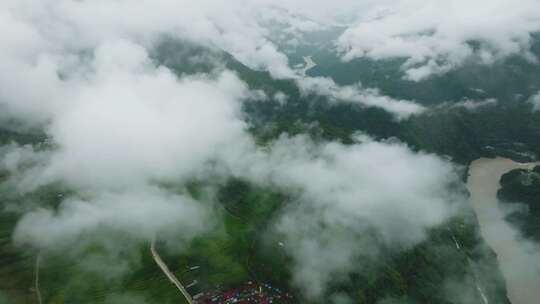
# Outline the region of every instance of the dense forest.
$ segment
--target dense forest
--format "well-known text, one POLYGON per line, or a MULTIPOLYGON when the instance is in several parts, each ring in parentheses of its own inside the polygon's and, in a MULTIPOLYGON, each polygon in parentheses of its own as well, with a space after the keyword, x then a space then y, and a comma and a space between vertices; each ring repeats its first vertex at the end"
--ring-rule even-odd
POLYGON ((501 177, 501 188, 498 192, 498 196, 505 205, 516 208, 508 214, 507 219, 520 227, 525 236, 534 240, 540 240, 540 166, 536 166, 533 170, 521 169, 512 170, 501 177))

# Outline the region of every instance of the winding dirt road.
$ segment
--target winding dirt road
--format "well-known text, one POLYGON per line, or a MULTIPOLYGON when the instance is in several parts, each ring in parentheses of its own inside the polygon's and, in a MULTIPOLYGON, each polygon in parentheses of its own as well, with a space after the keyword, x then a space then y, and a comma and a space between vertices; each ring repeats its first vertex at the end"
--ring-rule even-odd
POLYGON ((41 257, 39 252, 36 257, 35 268, 35 279, 34 286, 36 294, 37 302, 38 304, 42 304, 42 297, 39 286, 39 274, 41 257))
POLYGON ((165 263, 161 258, 159 254, 155 248, 155 239, 153 239, 150 248, 152 256, 157 265, 160 267, 163 272, 168 278, 177 288, 183 295, 189 304, 194 304, 193 298, 191 296, 181 283, 179 281, 174 274, 170 271, 168 267, 165 263))

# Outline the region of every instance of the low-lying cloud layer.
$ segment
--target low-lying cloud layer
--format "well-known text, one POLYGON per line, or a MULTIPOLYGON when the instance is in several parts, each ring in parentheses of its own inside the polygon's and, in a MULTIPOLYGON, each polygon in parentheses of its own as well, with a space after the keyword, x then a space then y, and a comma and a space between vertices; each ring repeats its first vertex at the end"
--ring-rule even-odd
POLYGON ((421 80, 433 74, 441 74, 460 66, 470 59, 487 64, 510 55, 523 55, 533 62, 539 60, 530 53, 531 35, 540 31, 540 3, 535 0, 526 0, 517 2, 509 0, 481 1, 474 2, 462 0, 441 2, 421 0, 383 1, 367 8, 360 18, 340 36, 337 43, 346 61, 358 57, 368 57, 373 59, 402 58, 407 59, 403 66, 407 78, 416 81, 421 80))
POLYGON ((343 274, 347 274, 355 260, 361 257, 368 261, 376 258, 380 244, 399 251, 425 240, 426 229, 440 224, 454 213, 464 200, 464 196, 451 187, 459 183, 459 177, 452 165, 433 155, 415 153, 400 143, 376 142, 366 136, 360 136, 357 143, 349 146, 336 143, 315 144, 305 137, 283 138, 272 144, 270 154, 244 168, 239 164, 234 168, 242 168, 242 174, 253 180, 294 194, 295 202, 288 206, 276 224, 275 230, 284 236, 285 247, 293 257, 296 265, 293 274, 295 282, 310 297, 320 297, 328 283, 341 280, 343 274))
POLYGON ((406 119, 413 115, 420 114, 426 110, 424 107, 412 101, 406 100, 398 100, 388 96, 382 95, 377 89, 369 88, 363 88, 359 85, 347 86, 341 87, 335 84, 335 82, 328 78, 316 77, 302 78, 297 81, 299 87, 302 93, 306 94, 311 93, 319 94, 327 97, 332 102, 346 102, 360 105, 366 107, 370 107, 379 108, 391 113, 396 120, 406 119))
POLYGON ((157 188, 142 188, 120 193, 95 193, 92 197, 86 199, 66 198, 55 212, 49 209, 38 209, 25 215, 19 223, 14 234, 15 240, 20 243, 27 243, 42 249, 53 249, 74 241, 85 235, 102 229, 114 231, 127 232, 141 240, 148 241, 154 237, 160 232, 182 231, 181 237, 187 239, 211 227, 211 221, 207 220, 207 215, 201 205, 188 196, 172 194, 157 188))
MULTIPOLYGON (((57 76, 79 65, 79 57, 88 50, 119 39, 125 39, 148 48, 165 36, 181 39, 224 50, 249 67, 268 71, 276 78, 297 78, 297 74, 289 65, 287 57, 275 42, 273 23, 285 26, 281 30, 301 40, 304 33, 340 26, 342 33, 335 37, 335 43, 343 59, 348 60, 358 57, 368 57, 373 59, 402 58, 406 60, 403 66, 406 77, 412 80, 420 80, 435 74, 440 74, 463 65, 468 59, 488 64, 511 55, 522 55, 534 62, 538 61, 530 52, 531 36, 540 30, 539 3, 534 0, 515 2, 507 0, 469 2, 460 0, 449 3, 435 3, 425 0, 403 1, 339 1, 330 5, 321 1, 313 2, 302 1, 296 2, 261 0, 244 0, 232 3, 209 0, 196 2, 163 0, 153 1, 138 1, 135 5, 129 1, 57 1, 9 0, 2 3, 0 27, 5 37, 0 55, 0 66, 5 73, 0 74, 2 103, 10 103, 9 111, 31 111, 42 96, 54 97, 62 83, 57 76), (21 85, 32 86, 33 90, 17 90, 21 85), (9 102, 14 99, 25 99, 25 103, 9 102)), ((400 102, 395 107, 383 105, 388 102, 382 101, 383 107, 391 110, 403 107, 400 102)), ((32 113, 39 116, 43 113, 32 113)))
POLYGON ((530 97, 529 101, 532 105, 533 107, 533 111, 537 111, 540 110, 540 92, 538 92, 538 93, 530 97))
POLYGON ((222 72, 215 75, 199 75, 177 79, 171 71, 151 63, 144 48, 129 42, 121 41, 99 46, 80 73, 72 74, 68 80, 58 80, 63 84, 53 99, 42 98, 43 103, 20 113, 20 119, 49 114, 42 120, 47 122, 44 127, 53 144, 51 149, 38 151, 27 147, 10 146, 5 154, 3 168, 13 172, 24 171, 24 174, 15 174, 16 187, 23 193, 46 185, 59 182, 80 193, 80 197, 66 197, 56 212, 40 209, 27 214, 19 224, 15 237, 18 242, 29 242, 39 247, 51 247, 67 238, 77 239, 80 233, 108 227, 134 233, 147 240, 161 230, 176 229, 185 224, 186 236, 203 229, 207 210, 195 203, 189 195, 178 195, 156 186, 160 182, 174 181, 182 184, 197 176, 213 158, 221 158, 222 146, 231 147, 250 140, 240 113, 240 103, 247 93, 246 85, 230 72, 222 72))

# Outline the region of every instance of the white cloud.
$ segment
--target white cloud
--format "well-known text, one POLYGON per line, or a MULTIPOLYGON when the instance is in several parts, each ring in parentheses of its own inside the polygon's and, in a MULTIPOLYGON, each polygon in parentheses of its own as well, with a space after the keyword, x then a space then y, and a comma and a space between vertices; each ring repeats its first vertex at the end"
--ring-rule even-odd
POLYGON ((239 100, 248 93, 245 85, 233 74, 225 72, 212 79, 206 76, 196 76, 179 80, 167 69, 154 67, 147 62, 147 58, 138 56, 133 62, 127 55, 132 49, 143 51, 134 46, 120 44, 98 48, 95 63, 95 74, 62 114, 57 115, 49 130, 59 147, 46 174, 64 176, 67 182, 114 187, 125 184, 131 185, 140 179, 181 178, 192 173, 219 152, 220 146, 234 143, 244 136, 245 124, 241 118, 239 100))
MULTIPOLYGON (((202 174, 214 159, 218 159, 251 141, 240 111, 241 100, 250 95, 245 84, 231 72, 223 71, 208 75, 195 75, 179 79, 167 68, 155 66, 149 58, 145 47, 131 42, 119 40, 99 45, 88 58, 80 61, 80 66, 61 77, 55 78, 58 84, 52 95, 44 95, 36 99, 37 103, 20 110, 20 118, 32 121, 39 116, 53 145, 45 151, 11 145, 3 148, 1 167, 14 173, 10 182, 15 185, 14 190, 23 193, 57 181, 76 191, 77 195, 58 198, 62 202, 54 211, 48 207, 27 212, 18 223, 14 236, 16 242, 33 245, 41 249, 57 249, 62 245, 71 246, 85 236, 106 229, 127 233, 145 242, 156 234, 182 230, 182 236, 186 239, 213 226, 209 217, 211 206, 196 202, 187 194, 180 195, 154 185, 163 181, 181 184, 202 174)), ((15 102, 26 103, 25 99, 12 93, 15 102)))
POLYGON ((31 0, 19 1, 9 0, 2 4, 4 13, 16 22, 7 21, 5 30, 12 35, 14 28, 26 35, 13 41, 19 43, 41 41, 51 49, 58 50, 72 50, 91 49, 104 42, 117 39, 131 39, 141 44, 150 45, 163 35, 168 35, 220 48, 229 52, 245 64, 253 68, 269 70, 274 76, 285 77, 293 76, 287 64, 287 59, 267 37, 267 30, 259 25, 256 6, 250 1, 241 1, 237 3, 229 3, 213 0, 204 0, 200 2, 163 0, 153 1, 147 0, 134 2, 125 0, 117 1, 72 1, 68 0, 54 1, 35 1, 31 0))
POLYGON ((291 194, 294 201, 287 206, 275 226, 276 231, 284 237, 283 243, 294 260, 293 279, 308 297, 318 297, 323 293, 330 282, 342 279, 342 275, 348 273, 350 265, 360 257, 366 262, 376 258, 381 245, 399 251, 425 239, 426 229, 440 224, 462 206, 464 195, 451 187, 459 183, 459 175, 452 164, 433 155, 413 152, 403 144, 388 142, 377 142, 365 137, 358 137, 362 141, 349 146, 337 143, 314 143, 304 136, 294 138, 282 137, 271 145, 268 153, 248 154, 229 165, 234 173, 262 185, 271 185, 291 194))
MULTIPOLYGON (((28 108, 32 114, 43 115, 49 122, 47 132, 58 146, 45 171, 31 178, 43 181, 60 179, 74 186, 119 188, 162 178, 182 178, 194 174, 205 162, 219 154, 220 146, 240 141, 247 136, 245 132, 246 124, 242 119, 240 111, 240 100, 249 95, 246 86, 232 73, 224 72, 215 76, 196 75, 179 80, 168 69, 154 66, 148 58, 145 49, 132 43, 120 42, 101 45, 94 51, 94 58, 85 69, 84 77, 78 74, 64 81, 58 80, 66 90, 58 90, 53 98, 41 96, 42 103, 28 108)), ((24 104, 26 100, 14 99, 24 104)))
POLYGON ((397 100, 381 94, 377 89, 369 88, 363 88, 359 85, 346 86, 342 87, 336 85, 334 81, 328 78, 316 77, 309 77, 303 78, 297 80, 297 84, 303 93, 314 93, 326 96, 332 101, 355 103, 367 107, 373 107, 382 109, 392 114, 396 120, 406 119, 413 115, 422 113, 426 108, 414 102, 406 100, 397 100))
POLYGON ((540 90, 538 93, 532 96, 529 100, 533 107, 533 111, 537 111, 540 110, 540 90))
POLYGON ((509 0, 481 1, 474 2, 459 0, 448 2, 436 2, 424 0, 376 1, 363 1, 341 0, 336 2, 320 1, 245 0, 230 2, 203 0, 198 2, 165 0, 146 0, 135 3, 127 0, 109 1, 102 0, 92 1, 62 1, 8 0, 2 4, 2 30, 6 32, 5 49, 21 51, 26 55, 31 54, 37 45, 56 51, 92 48, 105 41, 117 39, 133 39, 138 43, 149 45, 164 34, 222 48, 252 68, 269 70, 275 77, 292 77, 293 73, 288 65, 287 58, 272 41, 271 28, 267 28, 269 20, 285 25, 284 31, 298 38, 300 33, 314 31, 338 24, 347 28, 338 40, 338 45, 346 59, 365 56, 376 59, 403 57, 408 59, 404 67, 407 77, 414 80, 420 80, 434 73, 443 73, 460 65, 473 54, 485 63, 513 54, 524 54, 530 58, 529 50, 530 34, 540 30, 539 3, 535 0, 524 0, 517 3, 509 0), (479 41, 479 48, 475 49, 470 45, 470 41, 479 41))
MULTIPOLYGON (((44 122, 55 112, 65 107, 63 103, 76 83, 66 83, 63 77, 84 65, 84 53, 121 40, 149 48, 166 36, 191 41, 225 50, 250 67, 269 71, 274 77, 300 79, 304 88, 323 80, 317 79, 303 79, 289 67, 287 58, 273 42, 272 28, 267 28, 270 20, 287 26, 282 30, 300 39, 299 33, 314 31, 339 23, 348 28, 336 41, 346 60, 363 56, 377 59, 403 57, 407 59, 403 67, 409 79, 420 80, 435 73, 443 73, 459 66, 472 55, 477 56, 481 62, 487 63, 512 54, 528 54, 531 33, 540 29, 540 18, 534 13, 539 4, 533 0, 526 0, 516 4, 508 0, 484 1, 472 4, 463 0, 446 3, 421 0, 405 1, 341 1, 337 3, 301 1, 244 0, 232 3, 213 0, 205 0, 197 2, 165 0, 132 2, 127 0, 111 1, 59 1, 9 0, 2 3, 0 27, 7 37, 0 52, 0 82, 0 104, 3 108, 2 115, 23 115, 44 122), (471 40, 480 42, 478 50, 470 45, 471 40), (32 90, 19 90, 22 86, 32 90)), ((401 119, 422 111, 422 107, 408 101, 394 100, 372 89, 357 93, 353 87, 340 88, 334 84, 327 83, 334 93, 367 106, 375 106, 391 112, 401 119)))
POLYGON ((140 188, 121 193, 110 192, 100 193, 87 199, 69 198, 63 201, 57 211, 46 209, 37 209, 26 214, 19 222, 14 233, 14 241, 20 244, 30 244, 41 249, 60 249, 64 245, 79 241, 97 230, 126 232, 144 241, 149 240, 159 233, 171 233, 171 231, 182 231, 181 238, 188 239, 212 226, 206 210, 198 203, 189 197, 181 195, 175 195, 156 188, 140 188))
POLYGON ((465 99, 458 102, 446 102, 442 103, 433 109, 452 109, 461 108, 465 109, 469 111, 475 111, 479 109, 484 107, 493 106, 497 105, 498 100, 493 98, 486 98, 488 99, 477 100, 469 99, 465 99))
MULTIPOLYGON (((55 209, 35 209, 24 214, 17 226, 14 237, 17 243, 31 244, 41 249, 58 249, 61 245, 71 246, 96 232, 106 229, 127 233, 147 242, 153 235, 182 230, 182 236, 186 239, 213 226, 209 217, 211 206, 196 202, 187 194, 179 194, 154 186, 161 181, 173 182, 180 185, 202 173, 211 161, 251 141, 240 112, 241 100, 250 95, 246 86, 232 72, 224 71, 209 75, 195 75, 178 79, 169 69, 155 66, 149 58, 145 47, 131 42, 118 40, 100 45, 86 58, 80 58, 78 67, 59 77, 55 67, 50 69, 56 83, 53 94, 38 96, 30 102, 23 96, 25 88, 20 87, 9 95, 13 102, 8 104, 21 119, 31 121, 40 120, 53 145, 46 150, 12 145, 2 148, 1 168, 14 173, 9 183, 16 186, 12 190, 24 193, 43 185, 59 182, 76 191, 77 195, 60 197, 61 204, 55 209), (19 103, 27 106, 17 108, 19 103)), ((48 77, 31 79, 22 76, 21 80, 39 83, 48 77)))
POLYGON ((343 33, 337 43, 346 61, 357 57, 368 57, 374 59, 380 59, 401 57, 407 59, 403 67, 407 78, 417 81, 434 74, 442 73, 460 66, 473 55, 481 62, 488 64, 497 59, 516 54, 522 54, 532 59, 529 50, 531 39, 531 34, 540 30, 540 3, 535 0, 513 1, 509 0, 479 1, 474 2, 463 0, 449 1, 404 0, 400 1, 383 1, 368 8, 357 22, 343 33), (479 43, 478 48, 474 48, 470 43, 474 41, 479 43))

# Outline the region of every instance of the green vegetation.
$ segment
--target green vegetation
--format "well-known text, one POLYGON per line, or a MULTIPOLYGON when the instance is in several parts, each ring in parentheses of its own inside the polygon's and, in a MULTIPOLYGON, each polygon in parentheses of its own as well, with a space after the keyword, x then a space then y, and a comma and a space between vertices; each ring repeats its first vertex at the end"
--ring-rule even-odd
MULTIPOLYGON (((159 242, 158 249, 162 257, 180 280, 186 284, 196 280, 200 282, 189 290, 193 293, 236 286, 249 280, 267 282, 293 292, 300 303, 309 303, 291 284, 291 259, 278 244, 279 238, 271 232, 271 224, 289 198, 238 180, 231 180, 221 187, 217 196, 219 203, 217 214, 222 217, 223 225, 193 240, 185 250, 175 251, 173 243, 159 242)), ((451 219, 447 224, 431 230, 426 241, 399 254, 392 254, 393 250, 382 250, 383 254, 367 268, 361 259, 349 271, 347 280, 334 282, 326 296, 312 303, 327 303, 334 293, 356 294, 359 303, 374 303, 387 298, 398 298, 419 303, 448 303, 449 294, 440 292, 449 284, 448 277, 457 282, 469 281, 466 292, 478 298, 474 283, 480 278, 488 278, 495 281, 477 282, 485 288, 491 303, 505 303, 505 290, 495 265, 495 257, 479 236, 474 216, 470 213, 451 219), (470 266, 481 262, 483 267, 470 266)), ((130 240, 128 236, 108 231, 84 236, 87 241, 72 254, 60 250, 42 255, 40 271, 41 290, 45 303, 106 303, 119 294, 144 299, 149 303, 182 303, 183 298, 155 264, 149 252, 149 244, 130 240), (128 269, 120 276, 108 276, 106 270, 114 266, 105 261, 111 257, 104 246, 106 238, 118 243, 121 248, 113 263, 126 263, 128 269), (85 267, 85 263, 96 263, 105 262, 105 267, 93 267, 85 267)), ((9 292, 8 285, 15 291, 13 299, 24 298, 34 301, 34 293, 29 288, 33 285, 35 253, 25 248, 12 247, 9 236, 16 219, 14 215, 11 226, 5 227, 5 246, 11 246, 14 258, 10 260, 6 250, 2 252, 1 275, 7 279, 1 289, 9 292)), ((58 188, 51 187, 38 190, 44 194, 32 193, 33 197, 47 198, 46 193, 58 193, 58 188)), ((55 205, 55 200, 50 198, 49 203, 55 205)), ((7 225, 8 221, 3 219, 2 224, 7 225)))
MULTIPOLYGON (((184 299, 156 265, 150 254, 148 243, 133 240, 130 236, 112 231, 101 231, 81 236, 85 241, 73 248, 73 252, 66 252, 61 248, 41 254, 40 279, 40 289, 45 303, 106 303, 116 295, 136 296, 152 303, 183 303, 184 299), (115 242, 116 251, 111 254, 110 241, 115 242), (119 266, 120 275, 115 274, 119 266)), ((269 269, 259 264, 259 245, 264 242, 262 232, 271 220, 271 214, 281 206, 284 197, 264 190, 252 187, 240 181, 232 181, 220 189, 217 215, 222 218, 222 225, 207 233, 196 238, 180 251, 175 249, 174 239, 170 240, 171 244, 160 242, 157 249, 169 267, 186 286, 197 279, 197 284, 189 289, 191 293, 233 287, 259 277, 264 281, 268 279, 263 269, 271 276, 283 268, 279 267, 269 269)), ((0 289, 18 303, 25 303, 16 299, 27 299, 31 302, 35 302, 35 294, 33 290, 36 252, 25 247, 15 247, 10 239, 19 215, 3 212, 2 217, 2 253, 0 257, 0 289)), ((18 202, 39 201, 41 206, 56 208, 60 200, 58 194, 68 194, 67 190, 55 185, 48 185, 21 197, 8 195, 9 191, 4 188, 4 197, 18 198, 18 202)), ((203 198, 202 190, 205 186, 192 184, 191 189, 195 197, 203 198)))
MULTIPOLYGON (((496 98, 504 102, 516 100, 520 97, 527 97, 537 92, 540 88, 540 65, 532 64, 521 56, 515 56, 508 59, 498 61, 491 65, 478 64, 475 59, 471 59, 462 66, 445 74, 434 76, 420 82, 415 82, 403 79, 404 74, 401 66, 406 59, 373 60, 365 58, 355 59, 349 62, 342 62, 331 48, 322 48, 311 54, 318 65, 309 71, 310 76, 324 76, 333 78, 338 84, 347 85, 361 82, 363 86, 379 88, 386 95, 401 99, 413 100, 428 105, 436 105, 444 101, 455 102, 464 98, 473 99, 480 99, 488 97, 496 98)), ((540 34, 535 34, 532 38, 531 52, 537 55, 540 54, 540 34)))
MULTIPOLYGON (((460 297, 466 295, 471 302, 482 301, 476 287, 476 283, 484 289, 490 303, 508 303, 504 286, 504 281, 496 266, 496 259, 494 254, 480 237, 474 215, 470 214, 453 218, 440 227, 430 230, 427 240, 398 254, 387 253, 383 249, 381 254, 374 263, 367 267, 352 268, 349 274, 349 280, 333 286, 329 294, 343 292, 350 295, 356 295, 357 303, 378 303, 385 299, 399 299, 405 303, 460 303, 460 297)), ((317 302, 318 303, 328 303, 330 296, 317 302)), ((366 265, 359 260, 357 265, 366 265)))
POLYGON ((17 216, 14 213, 4 212, 0 214, 0 288, 1 294, 0 299, 0 303, 25 303, 34 297, 30 289, 33 283, 33 274, 35 253, 31 251, 22 251, 12 243, 11 236, 17 220, 17 216))
POLYGON ((513 170, 503 175, 500 182, 502 187, 497 194, 502 202, 508 204, 524 204, 524 208, 519 208, 508 216, 508 220, 519 226, 525 236, 535 240, 540 240, 540 166, 536 166, 533 170, 519 169, 513 170))

